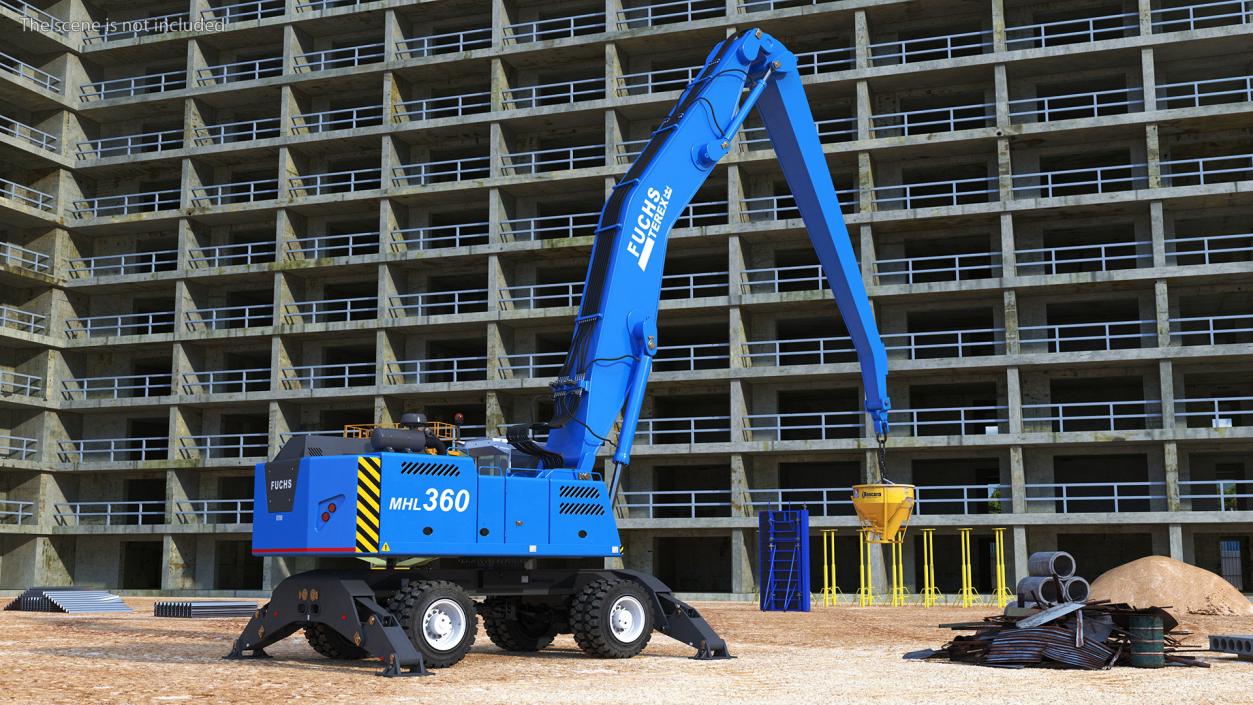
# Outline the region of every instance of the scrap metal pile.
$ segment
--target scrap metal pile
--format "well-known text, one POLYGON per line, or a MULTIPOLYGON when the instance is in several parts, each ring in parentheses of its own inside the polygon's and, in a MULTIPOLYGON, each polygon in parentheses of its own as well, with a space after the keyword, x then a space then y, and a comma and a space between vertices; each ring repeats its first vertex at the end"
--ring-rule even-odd
POLYGON ((1135 609, 1128 605, 1103 602, 1071 602, 1044 610, 1008 610, 1011 614, 1018 612, 1031 612, 1024 616, 997 615, 985 618, 982 622, 940 625, 957 630, 975 630, 975 634, 959 636, 928 657, 946 657, 955 661, 1009 668, 1048 665, 1096 670, 1122 665, 1142 665, 1136 661, 1142 652, 1149 655, 1160 654, 1161 663, 1208 667, 1206 663, 1177 652, 1184 648, 1179 639, 1187 633, 1176 631, 1179 623, 1161 608, 1135 609), (1150 621, 1161 619, 1161 642, 1145 637, 1132 623, 1137 616, 1150 621))
POLYGON ((1136 609, 1126 604, 1112 604, 1107 601, 1088 601, 1088 582, 1075 574, 1074 557, 1063 551, 1032 553, 1028 562, 1029 575, 1018 582, 1018 605, 1007 608, 1005 614, 986 618, 982 622, 940 625, 954 629, 975 629, 975 635, 957 637, 938 651, 925 654, 927 658, 945 655, 952 660, 991 666, 1014 668, 1038 665, 1052 665, 1093 670, 1122 665, 1155 668, 1171 663, 1207 667, 1204 662, 1177 653, 1182 647, 1177 621, 1160 607, 1136 609))

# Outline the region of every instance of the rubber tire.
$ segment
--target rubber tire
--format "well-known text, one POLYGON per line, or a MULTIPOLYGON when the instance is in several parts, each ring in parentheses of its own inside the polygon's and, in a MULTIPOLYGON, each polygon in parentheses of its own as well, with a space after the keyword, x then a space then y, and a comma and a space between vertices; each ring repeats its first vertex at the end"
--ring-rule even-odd
POLYGON ((571 601, 569 619, 574 638, 580 649, 588 655, 601 658, 623 659, 633 657, 645 648, 651 638, 654 623, 653 598, 642 586, 633 581, 614 578, 606 578, 591 583, 575 594, 571 601), (633 596, 644 606, 645 624, 641 635, 633 642, 623 643, 615 637, 609 624, 609 611, 615 600, 628 595, 633 596))
POLYGON ((478 625, 477 614, 474 601, 456 584, 445 581, 414 581, 395 593, 389 601, 388 610, 395 616, 417 650, 421 653, 428 668, 447 668, 462 660, 474 644, 478 625), (434 601, 447 598, 456 601, 466 616, 466 633, 461 642, 448 651, 439 651, 433 648, 422 635, 421 620, 428 606, 434 601))
POLYGON ((525 621, 507 616, 510 607, 521 602, 519 598, 494 596, 487 598, 483 604, 484 627, 492 643, 503 650, 513 652, 534 652, 539 651, 551 644, 557 632, 550 614, 546 624, 532 620, 525 621))
POLYGON ((330 659, 339 660, 355 660, 365 658, 369 655, 366 650, 358 646, 326 624, 316 623, 305 628, 305 638, 312 649, 320 655, 330 659))

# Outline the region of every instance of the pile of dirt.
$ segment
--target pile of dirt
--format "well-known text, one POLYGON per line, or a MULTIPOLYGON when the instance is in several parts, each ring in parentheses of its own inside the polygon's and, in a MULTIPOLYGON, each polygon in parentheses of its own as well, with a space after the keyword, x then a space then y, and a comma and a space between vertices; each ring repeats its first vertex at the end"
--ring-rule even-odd
POLYGON ((1130 604, 1134 607, 1145 608, 1153 606, 1168 607, 1168 611, 1178 619, 1184 614, 1219 615, 1253 615, 1253 603, 1223 578, 1206 570, 1163 556, 1150 556, 1124 564, 1105 573, 1092 583, 1090 599, 1130 604))

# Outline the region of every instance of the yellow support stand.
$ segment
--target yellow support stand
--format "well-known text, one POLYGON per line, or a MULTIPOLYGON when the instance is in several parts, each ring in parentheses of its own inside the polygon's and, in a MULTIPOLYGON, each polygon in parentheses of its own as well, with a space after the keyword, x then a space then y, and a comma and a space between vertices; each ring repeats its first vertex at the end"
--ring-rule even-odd
POLYGON ((970 540, 972 529, 962 527, 959 531, 961 551, 961 587, 958 595, 961 607, 967 608, 982 605, 982 599, 973 586, 972 556, 970 540))
POLYGON ((892 606, 905 606, 908 594, 904 584, 903 549, 902 542, 891 543, 892 573, 892 584, 890 600, 892 606))
POLYGON ((940 603, 942 597, 936 584, 935 572, 934 534, 936 529, 922 529, 923 569, 923 587, 920 593, 921 603, 923 607, 930 607, 940 603))
POLYGON ((993 594, 998 608, 1004 608, 1014 596, 1008 588, 1006 578, 1006 571, 1004 555, 1004 528, 994 528, 996 586, 993 594))
POLYGON ((857 604, 862 607, 873 606, 874 600, 872 574, 870 563, 870 539, 869 534, 871 530, 867 528, 863 528, 858 531, 859 539, 859 587, 856 594, 857 604))
POLYGON ((837 584, 836 555, 836 539, 837 529, 825 529, 820 532, 822 536, 823 560, 823 574, 822 605, 827 606, 838 606, 842 594, 837 584))

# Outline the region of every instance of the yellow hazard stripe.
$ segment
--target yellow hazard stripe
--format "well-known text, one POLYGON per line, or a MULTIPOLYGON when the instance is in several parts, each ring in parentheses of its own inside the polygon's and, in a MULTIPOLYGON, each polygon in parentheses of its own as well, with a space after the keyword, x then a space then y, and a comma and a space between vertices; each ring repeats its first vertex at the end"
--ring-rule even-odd
POLYGON ((357 507, 355 547, 357 553, 377 553, 380 541, 381 459, 373 457, 358 457, 357 507))

